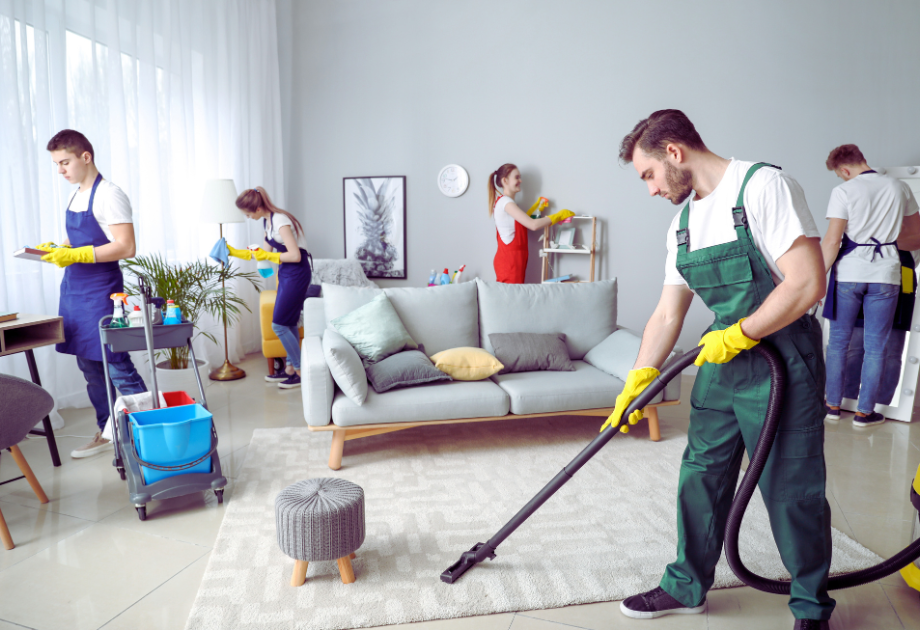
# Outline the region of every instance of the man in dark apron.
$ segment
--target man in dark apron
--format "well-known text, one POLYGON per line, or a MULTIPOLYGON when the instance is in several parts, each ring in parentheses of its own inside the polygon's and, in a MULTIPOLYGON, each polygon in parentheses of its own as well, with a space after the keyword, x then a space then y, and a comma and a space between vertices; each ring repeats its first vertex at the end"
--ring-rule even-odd
POLYGON ((716 318, 699 344, 704 347, 696 363, 701 366, 692 391, 688 443, 681 465, 678 490, 678 540, 676 560, 667 566, 658 588, 623 600, 620 610, 629 617, 649 619, 668 614, 703 613, 722 547, 725 525, 745 448, 752 452, 764 420, 771 379, 764 358, 746 351, 765 338, 783 356, 788 382, 777 441, 759 483, 778 549, 792 581, 789 605, 795 619, 795 629, 826 629, 835 603, 826 590, 831 556, 830 508, 825 498, 824 427, 823 391, 825 378, 819 323, 807 312, 824 294, 824 273, 817 229, 798 183, 773 166, 724 159, 709 151, 687 117, 679 110, 661 110, 640 122, 621 144, 620 160, 633 163, 651 193, 681 205, 695 192, 671 225, 665 285, 658 305, 645 329, 638 358, 607 425, 619 426, 623 410, 661 366, 677 340, 694 293, 699 295, 716 318))
POLYGON ((65 268, 58 313, 63 317, 65 342, 56 345, 57 352, 74 355, 87 383, 87 391, 96 413, 98 431, 91 442, 71 452, 74 458, 86 457, 108 450, 112 443, 101 436, 109 415, 106 387, 116 387, 124 396, 148 391, 127 353, 113 353, 106 349, 111 383, 106 383, 103 367, 99 331, 99 320, 114 311, 110 294, 124 292, 123 279, 118 260, 131 257, 136 253, 133 226, 130 220, 130 205, 121 190, 103 179, 94 165, 94 154, 92 146, 82 133, 71 130, 62 130, 49 141, 47 148, 60 173, 70 184, 79 184, 80 188, 71 197, 66 210, 67 241, 59 247, 52 243, 43 243, 40 248, 50 252, 41 259, 65 268), (117 223, 104 222, 112 237, 103 229, 96 216, 116 217, 117 223), (119 207, 102 210, 97 194, 103 188, 104 203, 119 207), (79 197, 81 202, 88 192, 87 208, 71 209, 79 197))

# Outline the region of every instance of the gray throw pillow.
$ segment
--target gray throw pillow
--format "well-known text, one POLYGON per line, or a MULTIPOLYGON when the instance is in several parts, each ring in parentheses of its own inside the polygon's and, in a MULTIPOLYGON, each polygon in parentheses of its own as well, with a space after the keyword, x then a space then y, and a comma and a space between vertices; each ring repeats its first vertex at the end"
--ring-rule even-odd
POLYGON ((377 393, 382 393, 391 389, 440 381, 452 381, 451 377, 435 367, 431 360, 422 351, 414 350, 407 350, 390 356, 380 361, 373 363, 365 362, 365 370, 369 381, 377 393))
POLYGON ((502 374, 516 372, 539 371, 576 371, 569 357, 565 341, 566 337, 564 333, 494 333, 487 336, 493 348, 495 356, 505 367, 498 373, 502 374))

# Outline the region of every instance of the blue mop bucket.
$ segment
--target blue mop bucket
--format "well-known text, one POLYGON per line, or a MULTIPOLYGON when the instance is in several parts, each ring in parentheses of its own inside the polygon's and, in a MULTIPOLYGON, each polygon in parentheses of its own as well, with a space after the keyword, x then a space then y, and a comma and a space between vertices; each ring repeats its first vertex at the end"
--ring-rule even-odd
MULTIPOLYGON (((199 404, 191 404, 146 411, 134 412, 128 415, 139 460, 160 466, 179 466, 190 463, 210 452, 212 441, 212 414, 199 404)), ((166 478, 187 473, 211 473, 211 456, 191 468, 165 471, 154 469, 141 465, 144 481, 147 485, 166 478)))

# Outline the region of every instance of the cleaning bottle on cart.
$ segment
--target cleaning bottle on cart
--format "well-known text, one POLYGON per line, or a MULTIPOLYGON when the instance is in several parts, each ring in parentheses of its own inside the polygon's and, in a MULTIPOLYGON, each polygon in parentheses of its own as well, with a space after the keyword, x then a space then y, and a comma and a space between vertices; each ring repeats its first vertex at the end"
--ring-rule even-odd
POLYGON ((126 328, 130 326, 125 314, 123 306, 127 304, 127 295, 124 293, 114 293, 109 296, 114 302, 114 307, 113 316, 109 324, 108 328, 126 328))
POLYGON ((167 300, 166 312, 166 316, 163 323, 165 325, 175 325, 181 323, 181 309, 175 304, 173 300, 167 300))
POLYGON ((437 284, 438 278, 437 272, 433 269, 432 269, 429 277, 428 284, 429 287, 438 285, 437 284))
POLYGON ((448 273, 448 269, 446 268, 445 268, 442 273, 440 277, 439 283, 442 285, 446 285, 450 284, 450 277, 448 273))
POLYGON ((128 317, 129 325, 132 327, 143 327, 143 313, 138 305, 134 305, 134 310, 129 313, 128 317))

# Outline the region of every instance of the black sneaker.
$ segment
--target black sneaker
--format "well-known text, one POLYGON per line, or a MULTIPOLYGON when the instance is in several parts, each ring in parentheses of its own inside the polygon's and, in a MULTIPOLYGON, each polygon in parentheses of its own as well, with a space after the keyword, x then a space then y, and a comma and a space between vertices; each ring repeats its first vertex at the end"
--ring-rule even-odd
POLYGON ((295 373, 288 376, 288 378, 282 382, 278 383, 278 387, 282 389, 290 389, 297 388, 301 386, 301 377, 295 373))
POLYGON ((696 607, 686 607, 671 596, 659 586, 650 591, 629 597, 621 602, 620 609, 623 614, 629 617, 637 619, 650 619, 671 614, 699 614, 706 611, 706 600, 696 607))
POLYGON ((825 404, 826 415, 825 420, 833 423, 839 421, 841 412, 839 408, 837 409, 833 409, 825 404))
POLYGON ((853 424, 854 428, 862 428, 876 425, 884 423, 886 419, 883 415, 877 412, 873 412, 868 416, 862 417, 864 416, 855 415, 853 419, 853 424))
POLYGON ((274 374, 270 374, 265 376, 265 380, 269 382, 280 382, 287 379, 292 375, 286 374, 283 367, 280 371, 276 371, 274 374))
POLYGON ((793 630, 830 630, 829 622, 825 620, 797 619, 794 626, 793 630))

